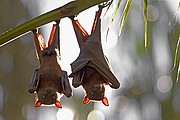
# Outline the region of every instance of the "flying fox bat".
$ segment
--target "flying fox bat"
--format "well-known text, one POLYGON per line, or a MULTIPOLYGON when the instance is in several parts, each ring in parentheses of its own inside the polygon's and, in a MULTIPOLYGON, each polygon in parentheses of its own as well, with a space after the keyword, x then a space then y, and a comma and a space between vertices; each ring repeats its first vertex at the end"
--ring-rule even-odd
POLYGON ((106 57, 103 52, 101 42, 101 31, 100 33, 101 25, 101 21, 100 17, 102 10, 103 6, 99 6, 99 10, 96 12, 94 21, 91 32, 91 35, 88 35, 87 31, 82 27, 78 20, 74 20, 74 17, 70 17, 77 39, 80 48, 80 52, 78 57, 77 58, 71 65, 72 72, 69 76, 69 77, 73 77, 73 79, 72 83, 74 87, 78 87, 78 86, 82 85, 86 93, 85 97, 84 98, 83 103, 86 104, 91 100, 100 101, 106 106, 109 106, 108 101, 104 94, 105 92, 105 85, 109 85, 110 87, 115 89, 119 88, 120 84, 117 79, 113 74, 110 69, 107 58, 106 57))
POLYGON ((71 97, 72 90, 71 89, 68 78, 67 72, 62 70, 59 63, 60 61, 60 48, 59 27, 59 21, 54 24, 52 28, 52 29, 48 43, 48 46, 46 46, 46 44, 41 34, 38 34, 36 30, 33 31, 36 48, 39 59, 40 65, 40 67, 36 69, 30 82, 28 91, 31 93, 37 92, 37 97, 38 99, 35 104, 36 107, 40 107, 42 103, 43 104, 47 105, 54 104, 59 108, 63 108, 59 100, 58 102, 58 94, 62 95, 63 93, 67 98, 71 97))

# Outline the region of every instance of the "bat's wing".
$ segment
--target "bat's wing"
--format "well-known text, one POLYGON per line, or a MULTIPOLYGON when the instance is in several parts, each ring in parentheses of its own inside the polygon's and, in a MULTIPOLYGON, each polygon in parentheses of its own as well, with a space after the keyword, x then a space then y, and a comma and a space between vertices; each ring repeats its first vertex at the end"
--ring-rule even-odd
POLYGON ((39 81, 39 77, 38 70, 40 69, 36 69, 33 74, 32 78, 29 84, 28 89, 29 93, 33 93, 38 89, 39 81))
MULTIPOLYGON (((82 27, 78 27, 81 25, 73 25, 78 23, 77 22, 73 22, 73 18, 72 20, 73 26, 75 30, 76 31, 78 30, 79 32, 75 32, 76 34, 76 36, 80 36, 82 37, 77 37, 78 42, 82 41, 86 41, 81 45, 80 50, 81 48, 80 53, 77 59, 71 64, 72 70, 72 74, 70 74, 70 77, 74 75, 79 71, 83 69, 86 65, 89 66, 93 67, 96 70, 104 77, 107 83, 108 84, 113 88, 117 88, 121 85, 120 84, 117 79, 113 74, 110 69, 106 58, 105 57, 102 49, 101 40, 101 33, 100 31, 101 27, 101 23, 100 14, 102 9, 100 9, 96 14, 93 26, 91 35, 85 40, 81 40, 80 38, 84 38, 84 39, 86 38, 81 35, 83 34, 78 34, 85 30, 82 30, 82 27), (76 27, 78 28, 75 28, 76 27)), ((80 77, 76 80, 80 82, 81 81, 80 77)))
POLYGON ((75 74, 73 76, 72 84, 75 88, 80 86, 81 85, 82 85, 84 74, 85 76, 85 71, 77 71, 79 72, 75 72, 75 74))
POLYGON ((72 96, 72 90, 70 85, 69 82, 68 76, 66 71, 62 71, 61 78, 62 86, 64 95, 69 98, 70 97, 72 96))

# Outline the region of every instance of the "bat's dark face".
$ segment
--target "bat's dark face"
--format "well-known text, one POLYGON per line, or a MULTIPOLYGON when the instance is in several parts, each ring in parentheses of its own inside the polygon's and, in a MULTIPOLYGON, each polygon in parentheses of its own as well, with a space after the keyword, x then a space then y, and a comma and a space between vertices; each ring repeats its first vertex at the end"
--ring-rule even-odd
POLYGON ((52 88, 44 88, 46 89, 41 89, 37 92, 38 100, 39 101, 37 101, 35 106, 38 107, 42 106, 40 105, 43 104, 48 105, 55 104, 57 107, 62 108, 62 107, 61 103, 56 99, 58 98, 56 90, 52 88))
POLYGON ((54 104, 56 102, 57 98, 57 94, 55 90, 51 88, 45 88, 47 89, 39 90, 37 94, 38 94, 38 98, 41 103, 44 104, 50 105, 48 104, 54 104))
POLYGON ((87 97, 91 100, 101 100, 105 97, 104 96, 105 89, 103 85, 96 84, 91 87, 86 91, 87 97))

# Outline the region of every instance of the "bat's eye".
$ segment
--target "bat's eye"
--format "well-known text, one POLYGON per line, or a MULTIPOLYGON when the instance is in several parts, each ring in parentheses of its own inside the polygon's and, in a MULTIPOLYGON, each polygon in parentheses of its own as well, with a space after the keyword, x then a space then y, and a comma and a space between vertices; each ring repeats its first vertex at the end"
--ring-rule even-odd
POLYGON ((93 95, 95 93, 91 92, 90 94, 93 95))
POLYGON ((41 97, 44 99, 47 97, 44 95, 41 97))

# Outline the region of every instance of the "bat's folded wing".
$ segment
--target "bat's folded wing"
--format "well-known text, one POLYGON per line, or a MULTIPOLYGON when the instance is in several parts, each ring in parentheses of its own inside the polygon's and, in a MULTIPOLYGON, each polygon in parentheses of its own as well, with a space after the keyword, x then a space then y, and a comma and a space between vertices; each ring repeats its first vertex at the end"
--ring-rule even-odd
POLYGON ((36 69, 34 72, 31 80, 28 87, 28 91, 31 93, 33 93, 38 89, 39 81, 39 74, 38 73, 39 69, 36 69))
MULTIPOLYGON (((73 77, 74 74, 78 72, 80 73, 79 71, 83 69, 85 66, 89 66, 93 68, 98 72, 104 77, 106 82, 111 86, 109 87, 115 88, 117 89, 120 85, 120 84, 117 79, 111 71, 108 64, 106 59, 105 58, 102 51, 101 44, 95 43, 96 48, 91 48, 94 46, 93 43, 88 44, 90 45, 84 45, 82 48, 78 57, 71 65, 72 69, 72 74, 71 72, 70 77, 73 77)), ((81 79, 80 77, 79 79, 81 79)))

